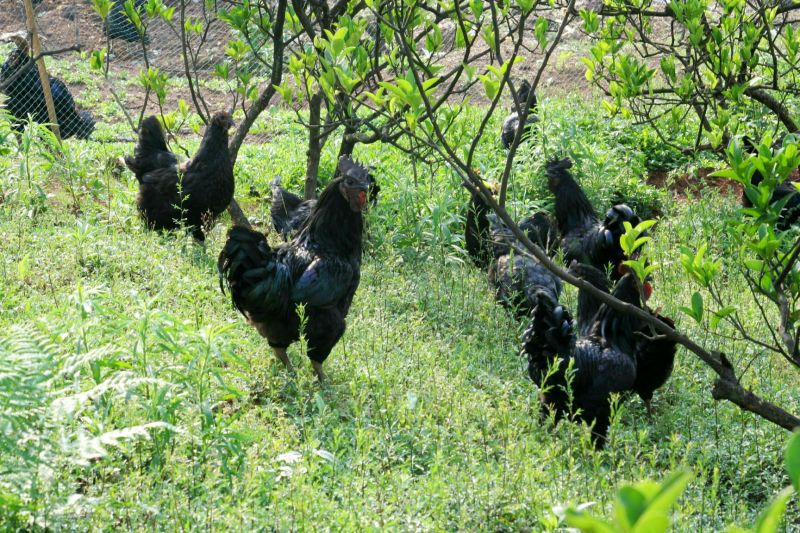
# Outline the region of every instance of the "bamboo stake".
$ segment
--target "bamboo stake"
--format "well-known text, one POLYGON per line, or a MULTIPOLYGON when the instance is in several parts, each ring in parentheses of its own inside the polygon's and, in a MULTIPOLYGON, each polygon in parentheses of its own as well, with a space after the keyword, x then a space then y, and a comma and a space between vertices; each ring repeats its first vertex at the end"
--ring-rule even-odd
POLYGON ((41 45, 36 27, 34 10, 33 9, 32 0, 23 0, 29 33, 31 37, 31 44, 33 57, 38 57, 37 66, 49 119, 51 124, 51 128, 60 143, 61 136, 50 85, 50 79, 47 72, 43 56, 41 54, 41 45))

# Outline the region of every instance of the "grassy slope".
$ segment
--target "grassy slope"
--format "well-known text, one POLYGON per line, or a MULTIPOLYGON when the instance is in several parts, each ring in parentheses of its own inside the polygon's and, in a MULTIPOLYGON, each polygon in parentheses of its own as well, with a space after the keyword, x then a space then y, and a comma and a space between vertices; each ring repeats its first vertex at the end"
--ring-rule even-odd
MULTIPOLYGON (((333 529, 541 529, 553 524, 552 508, 558 504, 592 502, 607 509, 620 482, 661 477, 674 468, 692 468, 698 475, 679 504, 678 529, 715 530, 732 521, 747 522, 786 481, 779 465, 784 433, 726 404, 715 404, 709 395, 710 373, 681 350, 674 377, 655 398, 656 418, 649 419, 637 398, 623 404, 606 452, 592 453, 586 429, 563 423, 554 430, 539 420, 536 393, 517 354, 518 324, 492 302, 483 274, 462 262, 459 211, 467 196, 445 170, 420 170, 415 187, 410 163, 387 147, 359 147, 358 157, 377 165, 384 196, 370 219, 370 246, 346 334, 326 364, 333 385, 319 389, 298 346, 289 351, 300 370, 293 378, 275 363, 265 342, 245 323, 218 290, 215 263, 228 220, 219 225, 203 249, 186 238, 145 233, 134 212, 132 177, 112 178, 108 160, 132 148, 123 145, 68 142, 69 163, 51 168, 40 156, 32 156, 32 181, 48 193, 45 210, 33 215, 21 196, 29 187, 18 173, 19 156, 4 159, 3 188, 9 196, 0 209, 0 272, 2 276, 1 329, 23 326, 49 339, 58 362, 82 353, 86 360, 51 384, 55 398, 93 390, 72 408, 49 414, 55 422, 46 438, 66 437, 50 470, 38 469, 39 489, 26 492, 42 523, 71 527, 248 528, 257 524, 292 530, 324 525, 333 529), (92 436, 155 421, 171 425, 103 443, 104 453, 88 454, 92 436)), ((726 248, 719 213, 734 208, 733 199, 714 197, 679 205, 641 186, 637 177, 644 156, 623 139, 630 127, 608 121, 589 108, 572 101, 551 101, 542 107, 550 116, 546 145, 552 150, 570 149, 590 196, 603 206, 620 190, 643 205, 659 205, 665 213, 651 246, 664 266, 657 276, 654 303, 673 317, 694 291, 678 272, 678 245, 710 239, 718 252, 726 248)), ((243 199, 250 186, 266 192, 273 173, 280 172, 297 187, 303 164, 303 142, 289 116, 274 112, 264 129, 277 134, 269 145, 246 147, 237 166, 238 196, 243 199)), ((761 356, 748 378, 761 391, 798 409, 800 404, 790 371, 761 356)), ((548 203, 538 172, 542 149, 533 148, 516 173, 514 192, 519 210, 548 203)), ((752 326, 763 333, 755 310, 732 277, 726 293, 747 310, 752 326)), ((498 171, 502 155, 488 142, 480 158, 487 177, 498 171)), ((735 359, 759 356, 733 342, 717 345, 735 359)), ((247 211, 266 221, 266 205, 251 201, 247 211)), ((332 169, 334 148, 327 147, 323 167, 332 169)), ((686 319, 679 325, 700 336, 686 319)))

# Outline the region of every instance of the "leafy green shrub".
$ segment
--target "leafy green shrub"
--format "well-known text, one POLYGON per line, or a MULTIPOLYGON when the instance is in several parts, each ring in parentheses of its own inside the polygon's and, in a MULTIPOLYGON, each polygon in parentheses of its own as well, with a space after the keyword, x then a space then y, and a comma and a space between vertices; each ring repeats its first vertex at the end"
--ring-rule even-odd
MULTIPOLYGON (((619 489, 615 503, 615 520, 611 522, 592 516, 585 510, 586 506, 569 508, 564 512, 556 513, 563 516, 568 526, 576 528, 585 533, 664 533, 670 528, 672 507, 693 477, 690 472, 678 471, 669 475, 660 483, 645 481, 630 485, 626 485, 619 489)), ((788 502, 792 496, 800 492, 800 432, 796 432, 789 440, 785 453, 784 463, 791 485, 779 492, 759 515, 753 527, 748 529, 734 526, 727 529, 727 533, 777 533, 788 502)))

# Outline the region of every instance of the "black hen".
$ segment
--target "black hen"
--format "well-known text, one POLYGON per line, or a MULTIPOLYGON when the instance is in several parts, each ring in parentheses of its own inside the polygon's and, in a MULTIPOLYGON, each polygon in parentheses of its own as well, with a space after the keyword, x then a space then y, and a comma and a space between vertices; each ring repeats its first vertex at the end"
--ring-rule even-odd
MULTIPOLYGON (((779 215, 776 226, 780 231, 785 231, 800 220, 800 195, 794 185, 788 180, 774 187, 770 200, 771 204, 783 200, 789 197, 779 215)), ((760 171, 756 170, 752 176, 751 183, 753 186, 757 187, 763 182, 764 178, 760 171)), ((748 138, 744 138, 744 146, 748 153, 755 154, 757 150, 755 143, 748 138)), ((743 189, 742 196, 742 204, 744 208, 749 208, 753 207, 753 203, 743 189)), ((782 136, 772 144, 772 149, 778 149, 783 143, 784 136, 782 136)))
MULTIPOLYGON (((494 257, 492 241, 490 233, 490 223, 487 215, 492 211, 489 205, 478 193, 473 191, 467 209, 465 224, 465 242, 466 250, 475 265, 482 269, 487 269, 494 257)), ((498 194, 498 184, 490 182, 483 182, 492 194, 498 194)))
MULTIPOLYGON (((610 394, 631 391, 637 376, 635 357, 639 320, 632 315, 623 313, 604 305, 599 309, 589 335, 584 337, 575 334, 570 313, 546 292, 542 291, 537 294, 537 302, 528 327, 523 334, 521 354, 527 358, 529 377, 540 387, 543 409, 554 409, 557 420, 568 414, 577 414, 578 418, 593 426, 592 437, 597 448, 604 446, 611 413, 610 394), (570 366, 574 372, 571 379, 568 371, 570 366), (570 403, 569 389, 573 395, 570 403)), ((632 305, 640 306, 639 290, 633 274, 625 274, 615 286, 613 296, 632 305)))
POLYGON ((367 170, 344 155, 339 162, 340 177, 331 181, 320 196, 299 235, 290 242, 271 249, 262 233, 239 227, 232 228, 218 261, 220 280, 228 285, 235 306, 270 344, 279 360, 291 367, 285 349, 299 338, 301 325, 297 305, 305 305, 304 315, 307 320, 303 333, 307 340, 307 354, 320 381, 326 379, 321 366, 345 330, 345 319, 360 280, 363 223, 362 210, 366 207, 369 182, 367 170))
MULTIPOLYGON (((281 186, 281 176, 275 176, 271 188, 272 200, 270 214, 273 227, 282 237, 286 241, 297 233, 309 217, 316 203, 315 199, 305 200, 281 186)), ((369 191, 368 195, 370 205, 374 207, 377 203, 380 188, 368 166, 369 191)))
POLYGON ((627 221, 635 226, 642 220, 625 204, 616 205, 607 211, 605 221, 600 223, 593 207, 580 186, 569 171, 573 163, 568 159, 548 161, 546 168, 549 189, 555 196, 555 211, 558 228, 562 238, 561 246, 564 251, 564 261, 568 266, 573 260, 593 266, 602 270, 612 267, 612 275, 618 278, 618 267, 626 258, 620 246, 620 238, 625 232, 623 223, 627 221))
MULTIPOLYGON (((6 108, 14 119, 12 125, 17 132, 22 131, 29 114, 36 123, 50 123, 38 69, 32 64, 27 43, 23 37, 12 37, 18 47, 12 51, 0 69, 0 86, 4 87, 3 92, 7 95, 6 108)), ((65 139, 74 136, 80 139, 88 139, 94 129, 95 122, 90 112, 78 110, 72 95, 67 87, 60 79, 50 76, 50 87, 61 137, 65 139)))
MULTIPOLYGON (((140 35, 136 27, 126 13, 124 8, 125 0, 116 0, 110 10, 104 27, 104 31, 109 38, 117 38, 131 42, 140 42, 140 35)), ((145 6, 146 0, 133 0, 133 8, 143 17, 145 13, 145 6)), ((144 43, 148 45, 149 39, 146 34, 144 36, 144 43)))
POLYGON ((134 156, 125 159, 126 163, 136 176, 139 183, 137 206, 149 228, 159 230, 173 230, 183 225, 191 229, 195 240, 204 241, 205 233, 212 223, 229 205, 234 193, 233 165, 228 148, 228 130, 234 125, 230 113, 222 111, 215 114, 207 128, 197 153, 192 159, 179 167, 174 164, 174 158, 169 157, 161 127, 154 116, 144 122, 134 156))
MULTIPOLYGON (((515 134, 519 128, 520 119, 518 113, 514 110, 504 121, 501 132, 501 141, 504 149, 509 149, 513 142, 515 134)), ((525 123, 522 140, 525 140, 531 136, 533 127, 539 120, 536 114, 537 102, 535 94, 533 94, 525 123)), ((523 81, 520 86, 517 92, 517 99, 515 103, 522 108, 526 104, 531 91, 531 87, 527 81, 523 81)))
MULTIPOLYGON (((507 226, 492 212, 488 216, 493 249, 496 258, 489 268, 489 280, 495 291, 495 298, 498 303, 512 310, 518 318, 528 317, 535 304, 536 294, 540 291, 546 291, 554 300, 558 300, 562 289, 562 282, 547 269, 534 257, 520 252, 524 247, 507 226)), ((533 243, 548 252, 552 251, 549 246, 554 239, 555 229, 551 226, 549 218, 546 213, 536 213, 520 222, 519 226, 533 243)))

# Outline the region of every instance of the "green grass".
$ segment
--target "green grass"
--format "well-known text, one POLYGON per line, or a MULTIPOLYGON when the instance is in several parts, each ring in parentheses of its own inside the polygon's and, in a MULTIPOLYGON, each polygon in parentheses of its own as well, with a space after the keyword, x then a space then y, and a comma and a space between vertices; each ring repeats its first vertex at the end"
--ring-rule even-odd
MULTIPOLYGON (((470 266, 463 253, 463 208, 468 196, 448 169, 418 168, 416 179, 410 161, 388 146, 357 147, 356 157, 375 166, 382 189, 380 204, 370 215, 362 281, 348 318, 348 330, 325 365, 332 384, 320 388, 299 345, 289 350, 298 374, 289 376, 272 357, 271 350, 219 292, 215 262, 229 222, 225 217, 202 247, 184 235, 160 235, 145 231, 134 210, 134 183, 128 172, 114 178, 110 161, 133 148, 131 144, 68 141, 65 161, 48 162, 35 142, 30 158, 30 181, 20 167, 23 157, 8 137, 9 154, 0 160, 4 201, 0 206, 0 365, 3 431, 0 439, 4 476, 0 476, 1 517, 9 528, 35 525, 54 529, 385 530, 542 530, 554 521, 554 506, 595 501, 595 514, 608 514, 616 486, 643 478, 661 478, 676 468, 689 468, 698 475, 676 507, 675 530, 715 531, 730 523, 749 523, 771 496, 788 483, 780 463, 786 432, 710 397, 711 373, 695 358, 681 349, 672 380, 655 397, 656 416, 649 418, 638 398, 620 404, 606 450, 593 452, 586 428, 564 422, 555 428, 538 417, 537 393, 517 352, 521 325, 493 302, 483 273, 470 266)), ((709 240, 715 254, 729 253, 722 216, 736 209, 736 199, 708 192, 703 199, 680 203, 642 183, 649 156, 640 150, 642 133, 625 122, 607 120, 591 104, 551 99, 541 104, 548 123, 542 142, 524 148, 512 182, 512 206, 517 214, 552 204, 540 173, 544 158, 564 151, 576 159, 576 171, 594 204, 604 207, 619 197, 663 215, 649 247, 662 268, 656 275, 653 304, 710 349, 724 350, 733 361, 756 359, 743 382, 797 413, 800 409, 796 372, 747 346, 708 335, 677 311, 695 290, 679 270, 678 246, 709 240)), ((268 205, 245 197, 250 186, 265 194, 275 172, 298 190, 304 166, 303 134, 288 112, 270 110, 260 128, 272 137, 269 144, 244 146, 236 168, 238 194, 250 215, 268 221, 268 205)), ((760 336, 768 334, 736 275, 730 273, 724 292, 760 336)), ((489 179, 499 174, 504 157, 492 136, 479 149, 480 170, 489 179)), ((329 143, 322 156, 323 180, 330 178, 337 147, 329 143)), ((101 138, 120 126, 98 125, 101 138)), ((575 291, 568 287, 564 300, 574 306, 575 291)), ((194 137, 184 142, 191 153, 198 143, 194 137)), ((799 519, 795 502, 789 519, 799 519)))

